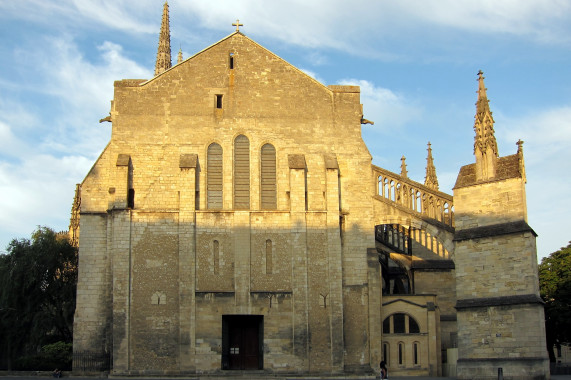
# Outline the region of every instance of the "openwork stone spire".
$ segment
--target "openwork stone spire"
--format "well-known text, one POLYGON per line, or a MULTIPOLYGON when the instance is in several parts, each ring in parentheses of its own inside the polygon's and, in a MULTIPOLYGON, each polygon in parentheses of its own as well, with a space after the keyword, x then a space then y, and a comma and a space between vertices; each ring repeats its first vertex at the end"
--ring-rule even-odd
POLYGON ((476 104, 476 111, 474 128, 475 132, 474 147, 474 152, 476 159, 476 176, 478 180, 486 180, 495 177, 498 152, 497 144, 494 132, 494 121, 490 109, 485 87, 483 73, 480 69, 478 73, 478 98, 476 104))
POLYGON ((161 29, 159 37, 158 51, 157 55, 155 71, 155 76, 160 74, 168 69, 172 67, 171 58, 170 36, 169 15, 169 9, 168 4, 165 0, 163 11, 161 29))
POLYGON ((408 178, 408 174, 405 161, 406 159, 404 155, 401 158, 401 174, 399 174, 403 177, 408 178))
POLYGON ((70 220, 69 231, 69 235, 71 243, 74 247, 78 247, 79 241, 80 214, 81 200, 81 185, 76 183, 76 187, 74 199, 72 207, 70 220))
POLYGON ((427 164, 426 169, 425 186, 435 190, 439 190, 439 186, 437 178, 436 171, 432 155, 431 143, 428 141, 428 149, 427 164))

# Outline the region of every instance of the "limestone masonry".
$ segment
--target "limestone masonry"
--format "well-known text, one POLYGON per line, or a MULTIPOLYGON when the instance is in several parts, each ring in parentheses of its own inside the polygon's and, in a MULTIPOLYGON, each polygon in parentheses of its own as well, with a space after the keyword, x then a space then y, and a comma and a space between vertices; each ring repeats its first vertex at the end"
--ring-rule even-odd
MULTIPOLYGON (((538 287, 535 233, 527 224, 522 142, 513 156, 499 157, 483 77, 480 72, 475 128, 475 163, 461 168, 453 196, 440 192, 429 145, 425 185, 407 178, 405 158, 400 175, 372 165, 369 152, 361 137, 363 113, 358 86, 325 86, 250 39, 238 30, 202 51, 171 66, 168 7, 165 3, 154 78, 117 80, 109 117, 102 120, 112 123, 112 138, 76 192, 72 228, 75 238, 79 237, 79 276, 74 331, 74 352, 84 355, 110 355, 112 375, 150 375, 232 374, 245 369, 284 375, 376 374, 383 359, 392 375, 449 375, 464 379, 496 379, 500 366, 506 379, 549 379, 543 309, 538 287)), ((98 371, 102 367, 95 361, 90 367, 75 361, 74 371, 98 371)))

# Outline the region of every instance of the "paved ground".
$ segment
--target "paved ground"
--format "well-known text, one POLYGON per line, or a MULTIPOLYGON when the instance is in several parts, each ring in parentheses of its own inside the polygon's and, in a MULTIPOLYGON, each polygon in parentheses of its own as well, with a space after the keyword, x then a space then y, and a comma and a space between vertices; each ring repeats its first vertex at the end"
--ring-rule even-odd
MULTIPOLYGON (((329 379, 338 380, 373 380, 373 377, 365 377, 361 378, 357 377, 337 377, 333 378, 323 377, 268 377, 264 378, 260 377, 256 377, 256 380, 262 380, 266 379, 277 380, 325 380, 329 379)), ((23 376, 7 375, 9 376, 0 375, 0 380, 27 380, 50 379, 54 379, 51 376, 43 374, 32 376, 28 375, 23 376)), ((248 378, 243 376, 227 377, 217 377, 206 376, 202 377, 191 377, 187 378, 181 377, 177 377, 165 378, 171 380, 217 380, 238 379, 245 380, 248 378)), ((444 377, 404 377, 396 377, 390 377, 391 380, 454 380, 454 378, 444 377)), ((95 380, 101 378, 107 378, 106 375, 100 377, 96 376, 89 377, 69 376, 64 374, 63 380, 95 380)), ((152 380, 161 379, 158 377, 110 377, 114 379, 137 380, 152 380)), ((571 375, 558 375, 550 377, 553 380, 571 380, 571 375)))
MULTIPOLYGON (((54 379, 50 376, 40 375, 42 376, 0 376, 0 379, 5 380, 28 380, 49 379, 54 379)), ((391 377, 390 380, 452 380, 455 378, 435 377, 391 377)), ((219 378, 215 377, 195 377, 191 378, 169 378, 167 379, 185 380, 183 379, 202 380, 207 380, 232 379, 229 377, 223 377, 219 378)), ((266 379, 280 380, 278 379, 312 380, 325 380, 329 378, 325 377, 289 378, 269 377, 266 379)), ((99 378, 97 377, 77 377, 64 375, 63 380, 94 380, 99 378)), ((553 380, 571 380, 571 375, 559 375, 550 377, 553 380)), ((117 378, 115 379, 138 380, 148 380, 152 379, 155 380, 159 377, 150 378, 138 377, 130 377, 126 378, 117 378)), ((371 380, 371 377, 366 378, 346 377, 348 378, 336 377, 334 380, 348 379, 353 380, 371 380)), ((247 379, 242 376, 232 377, 235 379, 247 379)))

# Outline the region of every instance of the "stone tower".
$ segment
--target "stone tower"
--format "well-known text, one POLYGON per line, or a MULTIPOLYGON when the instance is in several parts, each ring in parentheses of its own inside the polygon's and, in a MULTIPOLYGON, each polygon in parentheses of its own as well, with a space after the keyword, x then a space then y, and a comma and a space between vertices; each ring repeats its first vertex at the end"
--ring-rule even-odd
POLYGON ((480 70, 477 106, 474 128, 476 133, 474 147, 476 163, 462 166, 454 188, 455 214, 455 252, 458 335, 457 379, 496 379, 500 370, 507 377, 521 379, 540 379, 549 378, 549 365, 546 349, 543 304, 539 294, 535 233, 527 223, 524 164, 522 142, 518 141, 518 151, 514 155, 499 157, 493 126, 494 122, 488 103, 483 74, 480 70))

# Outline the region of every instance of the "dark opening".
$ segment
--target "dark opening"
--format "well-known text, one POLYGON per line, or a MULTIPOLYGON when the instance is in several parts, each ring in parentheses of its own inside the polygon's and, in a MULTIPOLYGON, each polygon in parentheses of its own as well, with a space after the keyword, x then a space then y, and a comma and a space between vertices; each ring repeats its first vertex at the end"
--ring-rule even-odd
POLYGON ((135 190, 132 188, 131 187, 128 191, 128 197, 127 202, 128 208, 134 208, 135 190))
POLYGON ((390 317, 387 317, 383 322, 383 333, 388 334, 390 334, 390 317))
POLYGON ((400 313, 393 315, 393 323, 394 333, 405 333, 405 315, 400 313))
POLYGON ((230 69, 234 69, 234 53, 230 53, 229 60, 229 67, 230 69))
POLYGON ((409 333, 420 333, 420 331, 418 323, 411 317, 409 317, 409 333))
POLYGON ((222 107, 222 99, 223 95, 219 94, 217 94, 216 97, 216 108, 221 109, 222 107))
POLYGON ((222 315, 222 370, 254 370, 263 369, 263 316, 259 315, 222 315))

